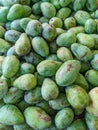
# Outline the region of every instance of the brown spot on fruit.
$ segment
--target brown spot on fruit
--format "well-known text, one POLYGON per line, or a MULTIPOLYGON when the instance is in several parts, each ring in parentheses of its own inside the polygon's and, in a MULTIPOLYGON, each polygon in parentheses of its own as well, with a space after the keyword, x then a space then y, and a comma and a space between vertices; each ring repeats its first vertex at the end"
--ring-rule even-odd
POLYGON ((71 70, 72 68, 72 64, 68 64, 67 72, 71 70))

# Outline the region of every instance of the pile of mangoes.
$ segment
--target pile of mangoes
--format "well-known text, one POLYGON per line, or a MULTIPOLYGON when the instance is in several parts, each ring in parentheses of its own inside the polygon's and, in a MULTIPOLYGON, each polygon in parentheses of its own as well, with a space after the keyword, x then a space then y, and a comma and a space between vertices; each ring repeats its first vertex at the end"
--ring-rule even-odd
POLYGON ((0 130, 98 130, 98 0, 0 0, 0 130))

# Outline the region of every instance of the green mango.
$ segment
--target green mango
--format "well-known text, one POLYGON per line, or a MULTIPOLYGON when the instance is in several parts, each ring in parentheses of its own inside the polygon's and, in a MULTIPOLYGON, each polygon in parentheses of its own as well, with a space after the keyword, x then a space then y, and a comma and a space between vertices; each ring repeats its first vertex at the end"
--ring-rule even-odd
POLYGON ((17 41, 16 40, 15 47, 15 51, 17 55, 22 56, 23 56, 29 53, 31 49, 31 45, 30 40, 27 34, 26 33, 22 33, 17 41))
POLYGON ((26 62, 22 64, 21 63, 20 69, 21 70, 19 70, 21 75, 30 73, 33 74, 35 70, 35 69, 34 65, 26 62))
POLYGON ((87 71, 85 75, 86 78, 88 82, 94 86, 97 86, 98 84, 98 71, 94 69, 91 69, 87 71))
POLYGON ((64 129, 68 127, 72 122, 74 118, 74 114, 71 108, 65 108, 63 109, 58 112, 57 113, 55 117, 55 123, 57 128, 60 129, 64 129))
POLYGON ((44 60, 38 64, 37 69, 38 73, 43 76, 45 77, 50 76, 48 77, 55 75, 56 71, 58 70, 61 65, 61 62, 50 60, 44 60))
POLYGON ((20 25, 25 31, 26 29, 27 25, 32 19, 28 17, 24 18, 23 17, 20 21, 20 25))
POLYGON ((40 22, 37 20, 31 20, 27 25, 26 29, 26 33, 31 36, 33 37, 41 35, 42 30, 42 26, 40 22))
POLYGON ((2 7, 1 5, 0 10, 0 22, 3 23, 7 22, 7 17, 9 10, 9 8, 7 7, 2 7))
POLYGON ((98 117, 96 117, 93 115, 87 112, 86 112, 85 116, 85 120, 87 125, 89 129, 90 130, 97 130, 98 128, 98 117))
POLYGON ((30 126, 32 127, 30 128, 39 129, 43 129, 47 128, 51 126, 51 119, 49 115, 43 110, 41 108, 35 107, 29 107, 25 109, 24 114, 26 121, 26 123, 30 126))
POLYGON ((65 7, 69 5, 72 1, 73 0, 60 0, 59 2, 61 6, 61 7, 65 7))
POLYGON ((82 33, 80 33, 77 35, 77 39, 79 43, 86 46, 90 48, 94 47, 95 43, 94 40, 90 35, 82 33))
POLYGON ((37 65, 42 61, 44 60, 43 57, 40 56, 34 52, 30 52, 29 54, 24 57, 25 61, 32 64, 37 65))
POLYGON ((79 129, 84 130, 88 130, 87 127, 82 119, 78 119, 74 121, 67 129, 68 130, 81 130, 79 129))
POLYGON ((88 19, 85 24, 85 32, 89 34, 96 33, 97 27, 96 21, 92 19, 88 19))
POLYGON ((2 65, 2 71, 3 75, 7 78, 12 78, 14 75, 15 77, 15 75, 18 71, 19 70, 20 62, 17 57, 16 59, 16 56, 12 55, 11 55, 6 57, 5 58, 2 65))
POLYGON ((54 17, 49 20, 49 24, 55 26, 57 28, 62 28, 63 24, 63 22, 60 18, 56 17, 54 17))
POLYGON ((57 98, 59 94, 59 90, 57 85, 56 84, 53 80, 49 78, 45 78, 42 85, 41 89, 41 93, 44 100, 49 101, 47 100, 52 100, 57 98))
POLYGON ((15 30, 19 32, 23 32, 24 31, 22 27, 20 25, 20 20, 22 19, 17 19, 11 22, 11 30, 15 30))
POLYGON ((32 12, 37 15, 40 14, 41 14, 41 4, 42 2, 40 0, 38 3, 37 1, 34 5, 33 3, 32 10, 32 12))
POLYGON ((52 100, 49 101, 49 104, 52 109, 56 110, 60 110, 66 107, 70 106, 70 105, 67 100, 66 95, 64 93, 60 93, 58 97, 56 99, 52 100))
POLYGON ((81 61, 86 62, 92 59, 92 53, 90 49, 86 46, 81 44, 75 43, 74 42, 71 46, 71 49, 76 58, 81 61))
POLYGON ((95 54, 92 60, 91 59, 91 64, 93 69, 98 70, 98 62, 97 64, 98 58, 98 54, 95 54))
POLYGON ((13 86, 22 90, 29 90, 35 88, 37 83, 36 77, 32 74, 25 74, 19 77, 14 81, 13 86))
POLYGON ((61 18, 63 20, 64 20, 69 17, 71 13, 71 9, 67 7, 63 8, 60 8, 57 12, 56 17, 61 18))
POLYGON ((15 44, 16 42, 19 38, 21 34, 19 31, 13 30, 8 30, 7 32, 6 30, 5 36, 5 40, 11 43, 15 44))
POLYGON ((31 15, 32 11, 31 7, 27 5, 23 5, 24 11, 24 17, 29 17, 27 16, 31 15))
POLYGON ((49 50, 48 43, 41 37, 36 37, 32 39, 32 46, 35 52, 42 56, 43 57, 47 57, 49 54, 49 50))
POLYGON ((71 87, 67 88, 66 93, 66 94, 68 101, 74 109, 82 109, 86 108, 89 104, 89 100, 90 102, 89 97, 89 96, 87 92, 80 86, 76 85, 72 85, 71 87))
POLYGON ((7 18, 9 21, 13 21, 13 20, 21 18, 24 16, 24 11, 25 13, 23 6, 20 4, 15 4, 12 6, 11 7, 8 13, 7 18))
POLYGON ((7 94, 8 90, 8 85, 6 81, 4 79, 0 78, 0 99, 1 99, 7 94))
POLYGON ((73 7, 74 11, 83 10, 86 4, 87 0, 82 0, 82 3, 81 0, 74 0, 73 5, 73 7))
POLYGON ((0 26, 0 38, 3 38, 6 31, 4 27, 0 26))
POLYGON ((29 124, 28 126, 25 122, 25 124, 15 125, 13 126, 14 130, 35 130, 33 129, 30 127, 29 128, 29 124))
POLYGON ((88 83, 84 76, 83 75, 79 73, 74 83, 75 84, 80 86, 87 91, 89 87, 88 83))
POLYGON ((26 103, 27 101, 27 103, 32 105, 35 104, 39 103, 42 99, 41 90, 41 88, 40 87, 36 87, 36 88, 27 92, 25 92, 24 99, 26 103))
POLYGON ((56 14, 56 10, 53 4, 52 4, 48 2, 43 2, 42 4, 41 2, 41 7, 40 5, 43 16, 48 17, 46 18, 51 18, 55 16, 56 14))
POLYGON ((43 100, 35 105, 40 108, 41 108, 47 113, 52 116, 55 115, 56 112, 54 112, 56 111, 52 109, 50 105, 49 107, 49 103, 47 101, 43 100))
POLYGON ((9 89, 7 93, 4 97, 3 99, 5 103, 15 104, 16 103, 20 101, 23 96, 23 91, 17 88, 13 87, 9 88, 9 89))
POLYGON ((43 38, 50 42, 54 40, 56 38, 57 34, 55 26, 47 24, 44 26, 43 25, 43 29, 42 34, 43 38))
POLYGON ((73 27, 68 30, 67 32, 72 33, 74 33, 76 35, 79 33, 83 33, 85 29, 84 28, 83 26, 76 26, 78 27, 73 27))
POLYGON ((89 11, 96 11, 94 10, 98 9, 97 0, 87 0, 86 6, 89 11))
POLYGON ((65 62, 61 65, 61 67, 57 70, 56 74, 55 79, 58 85, 61 86, 65 87, 72 84, 76 79, 79 73, 79 71, 81 67, 80 62, 77 60, 69 60, 65 62))
POLYGON ((3 39, 0 38, 0 55, 6 53, 11 46, 8 42, 3 39))
POLYGON ((91 114, 96 117, 98 117, 98 110, 97 112, 98 108, 97 110, 98 106, 98 102, 97 104, 98 96, 98 87, 96 87, 92 89, 89 91, 90 102, 88 106, 86 108, 87 111, 91 114))
POLYGON ((57 45, 60 46, 65 47, 63 46, 67 47, 70 47, 71 45, 72 44, 76 42, 76 38, 75 34, 66 32, 67 33, 63 33, 57 37, 56 42, 57 45))
POLYGON ((58 47, 57 54, 58 58, 62 61, 64 62, 70 60, 74 59, 73 58, 71 51, 67 48, 65 47, 60 47, 59 49, 58 47))
POLYGON ((76 20, 76 22, 80 25, 85 25, 86 21, 91 18, 90 14, 86 11, 82 10, 80 10, 76 12, 74 16, 76 20))
POLYGON ((9 125, 16 125, 24 123, 24 119, 23 115, 19 109, 14 105, 6 104, 8 105, 4 105, 4 106, 0 108, 0 121, 2 124, 9 125))
POLYGON ((65 19, 64 22, 64 26, 67 30, 73 27, 76 27, 76 21, 74 17, 69 17, 65 19))

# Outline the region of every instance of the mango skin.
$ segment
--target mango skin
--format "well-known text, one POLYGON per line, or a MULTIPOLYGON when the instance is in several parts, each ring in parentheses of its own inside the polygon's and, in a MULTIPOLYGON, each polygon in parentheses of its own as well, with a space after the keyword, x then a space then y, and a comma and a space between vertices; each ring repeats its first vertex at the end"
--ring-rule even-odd
POLYGON ((7 94, 8 90, 8 85, 6 81, 4 79, 0 78, 0 99, 1 99, 7 94))
POLYGON ((0 26, 0 38, 3 38, 6 31, 4 28, 5 27, 0 26))
POLYGON ((27 17, 26 18, 22 18, 20 21, 20 25, 24 30, 25 31, 28 23, 32 20, 31 18, 27 17))
POLYGON ((92 85, 96 87, 97 85, 98 87, 98 71, 94 69, 91 69, 87 71, 85 75, 86 78, 88 82, 92 85))
POLYGON ((31 49, 31 45, 30 40, 27 34, 26 33, 22 33, 17 41, 16 40, 15 47, 15 51, 17 55, 22 56, 23 56, 29 53, 31 49))
POLYGON ((86 4, 87 9, 90 11, 94 11, 98 8, 97 1, 98 0, 88 0, 86 4))
POLYGON ((94 116, 98 117, 98 110, 97 112, 98 108, 97 110, 98 106, 98 101, 97 103, 98 99, 98 87, 94 87, 96 88, 91 89, 89 93, 90 101, 91 101, 89 105, 88 105, 86 109, 87 111, 88 112, 94 116))
POLYGON ((25 74, 19 77, 14 81, 13 86, 18 88, 22 90, 29 90, 35 88, 37 83, 36 77, 32 74, 25 74), (23 81, 24 81, 24 82, 23 83, 23 81))
POLYGON ((22 18, 24 15, 24 11, 25 13, 23 6, 20 4, 14 4, 10 9, 8 13, 7 18, 9 21, 12 21, 16 19, 22 18))
POLYGON ((54 81, 49 78, 45 78, 45 80, 43 82, 41 89, 41 91, 43 99, 47 100, 45 101, 56 99, 57 98, 59 94, 59 90, 58 87, 54 81))
POLYGON ((1 117, 0 115, 0 121, 2 124, 9 125, 16 125, 24 123, 24 119, 23 115, 19 109, 14 105, 7 104, 9 105, 5 105, 1 108, 0 109, 0 113, 1 117), (7 112, 7 116, 6 114, 7 112))
POLYGON ((31 20, 27 25, 25 32, 32 37, 39 36, 40 36, 42 31, 42 27, 41 23, 37 20, 31 20))
POLYGON ((57 34, 56 28, 52 25, 46 24, 48 25, 43 26, 43 29, 42 34, 43 38, 50 42, 51 42, 56 38, 57 34))
POLYGON ((18 72, 19 68, 20 62, 16 56, 12 55, 9 55, 11 56, 7 56, 4 60, 3 62, 2 69, 3 75, 7 78, 11 78, 18 72))
POLYGON ((84 9, 82 8, 84 8, 86 4, 86 0, 82 0, 82 2, 81 4, 81 0, 74 0, 73 7, 73 8, 75 11, 82 10, 84 9))
POLYGON ((70 60, 74 59, 73 58, 71 51, 67 48, 65 47, 60 47, 59 49, 58 47, 57 54, 58 58, 62 61, 64 62, 70 60))
POLYGON ((93 57, 92 61, 91 59, 91 64, 93 69, 98 70, 98 63, 97 65, 98 58, 98 54, 95 54, 93 57))
POLYGON ((0 38, 0 55, 6 53, 11 46, 8 42, 3 39, 0 38))
POLYGON ((20 19, 15 19, 17 20, 12 21, 10 27, 11 25, 11 29, 14 30, 21 32, 23 32, 24 31, 22 27, 20 25, 20 19))
POLYGON ((80 33, 77 35, 77 39, 80 44, 81 42, 81 44, 86 46, 90 48, 93 48, 95 44, 94 37, 93 39, 90 35, 82 33, 80 33))
POLYGON ((63 20, 64 20, 68 17, 69 17, 71 13, 71 9, 67 7, 66 7, 59 9, 56 15, 56 17, 61 18, 63 20))
POLYGON ((34 65, 26 62, 22 64, 21 65, 19 72, 20 70, 20 74, 23 74, 21 75, 30 73, 33 74, 35 70, 35 69, 34 65))
POLYGON ((0 10, 0 22, 4 23, 7 22, 7 14, 8 16, 9 8, 7 7, 1 7, 0 10))
POLYGON ((90 49, 88 47, 78 43, 73 43, 71 46, 71 50, 78 60, 79 59, 81 61, 86 62, 91 60, 92 58, 92 53, 90 49))
POLYGON ((79 33, 83 33, 85 29, 84 28, 83 26, 78 26, 70 28, 67 32, 74 33, 76 35, 79 33))
POLYGON ((90 130, 97 130, 98 128, 98 117, 95 116, 87 112, 86 112, 85 116, 85 120, 87 125, 89 129, 90 130))
POLYGON ((54 17, 50 19, 49 22, 50 25, 54 25, 57 29, 58 26, 58 28, 62 28, 63 24, 62 20, 61 19, 57 17, 54 17))
POLYGON ((79 73, 74 83, 75 84, 79 85, 80 86, 87 91, 89 87, 88 83, 84 76, 83 75, 79 73))
POLYGON ((9 88, 9 89, 7 93, 4 97, 3 99, 5 103, 11 103, 9 104, 13 103, 12 104, 19 102, 23 96, 23 91, 14 87, 13 87, 9 88))
POLYGON ((60 93, 58 97, 56 99, 52 100, 49 101, 49 104, 52 109, 56 110, 60 110, 66 107, 70 106, 70 105, 67 100, 66 95, 64 93, 60 93))
POLYGON ((64 20, 64 26, 66 30, 67 28, 67 30, 71 28, 76 26, 76 21, 74 17, 68 17, 68 18, 64 20))
POLYGON ((85 22, 92 17, 90 15, 88 12, 81 10, 80 10, 76 12, 74 16, 78 24, 83 25, 85 25, 85 22))
POLYGON ((41 88, 40 87, 36 87, 36 88, 27 92, 25 92, 24 96, 24 100, 29 104, 33 105, 38 103, 42 101, 41 88))
POLYGON ((34 130, 25 123, 24 124, 16 125, 13 126, 14 130, 34 130))
POLYGON ((57 37, 56 42, 58 46, 64 46, 62 47, 66 46, 64 47, 69 47, 74 43, 76 42, 76 38, 75 34, 71 33, 63 33, 57 37))
POLYGON ((39 56, 38 54, 34 52, 30 52, 29 54, 24 57, 25 61, 32 64, 37 65, 42 61, 44 60, 43 57, 39 56))
POLYGON ((96 21, 92 19, 88 19, 85 24, 85 32, 89 34, 96 33, 97 26, 96 21))
POLYGON ((81 130, 79 129, 83 130, 87 130, 87 127, 82 119, 78 119, 74 121, 67 129, 68 130, 81 130))
POLYGON ((49 48, 47 42, 41 37, 36 37, 32 39, 32 46, 36 53, 37 53, 43 57, 47 57, 49 54, 49 48))
POLYGON ((63 129, 68 127, 72 122, 74 118, 74 114, 71 108, 65 108, 61 110, 56 114, 55 119, 55 123, 57 128, 59 129, 63 129))
POLYGON ((66 95, 69 102, 72 106, 73 108, 78 109, 82 109, 86 108, 89 104, 89 96, 87 92, 81 87, 77 85, 74 85, 72 86, 66 90, 66 95), (72 101, 75 100, 75 102, 72 101), (74 94, 75 92, 75 96, 74 94))
POLYGON ((51 126, 51 119, 49 115, 43 110, 41 108, 35 107, 27 107, 29 108, 25 109, 24 114, 26 121, 29 126, 31 126, 31 128, 38 129, 40 130, 43 129, 47 128, 51 126))
POLYGON ((6 38, 4 39, 11 43, 15 44, 15 43, 19 38, 21 34, 21 33, 15 30, 8 30, 7 32, 6 30, 4 37, 6 38))
POLYGON ((50 4, 52 3, 47 2, 43 2, 41 5, 41 10, 44 16, 48 18, 51 18, 55 16, 56 14, 56 10, 54 6, 55 5, 50 4))
POLYGON ((75 81, 81 67, 80 62, 77 60, 71 60, 64 62, 58 70, 57 70, 55 78, 58 85, 66 87, 65 86, 71 85, 74 81, 75 81))
POLYGON ((38 64, 37 69, 38 73, 43 76, 46 77, 47 77, 50 76, 48 77, 55 75, 56 72, 61 65, 61 62, 50 60, 44 60, 38 64))

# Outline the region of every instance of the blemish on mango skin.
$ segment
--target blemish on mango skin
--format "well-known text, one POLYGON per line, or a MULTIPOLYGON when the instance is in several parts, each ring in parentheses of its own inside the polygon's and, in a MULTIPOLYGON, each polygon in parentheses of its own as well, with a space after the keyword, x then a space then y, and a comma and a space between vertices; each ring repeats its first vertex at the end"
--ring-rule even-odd
POLYGON ((71 70, 73 68, 72 64, 68 64, 67 71, 67 72, 71 70))
POLYGON ((42 119, 46 122, 51 121, 50 117, 46 116, 45 117, 41 117, 41 119, 42 119))

